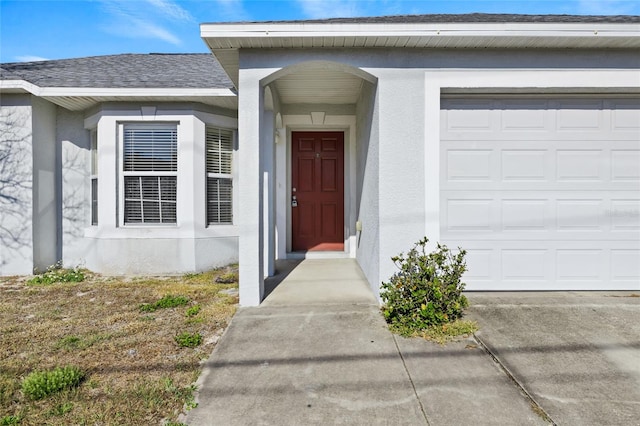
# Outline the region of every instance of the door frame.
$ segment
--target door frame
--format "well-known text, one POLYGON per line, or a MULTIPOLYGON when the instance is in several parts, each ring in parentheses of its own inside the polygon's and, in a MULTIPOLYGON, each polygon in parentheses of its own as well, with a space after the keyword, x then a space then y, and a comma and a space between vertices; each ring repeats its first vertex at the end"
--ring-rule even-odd
POLYGON ((302 254, 292 252, 291 189, 292 180, 291 171, 291 132, 344 132, 344 137, 344 252, 310 252, 302 253, 303 257, 344 258, 356 258, 356 234, 355 230, 356 214, 356 165, 355 132, 356 119, 354 115, 326 115, 324 122, 332 125, 314 125, 309 114, 305 115, 282 115, 283 125, 282 133, 286 133, 286 143, 277 143, 276 148, 276 226, 277 230, 276 243, 277 259, 300 258, 302 254))

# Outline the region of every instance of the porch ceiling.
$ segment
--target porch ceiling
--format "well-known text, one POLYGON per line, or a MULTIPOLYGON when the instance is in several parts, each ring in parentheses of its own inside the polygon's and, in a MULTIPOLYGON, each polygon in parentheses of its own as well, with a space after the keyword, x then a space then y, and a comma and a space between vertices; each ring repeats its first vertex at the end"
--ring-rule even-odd
POLYGON ((279 78, 273 83, 282 103, 287 104, 355 104, 359 97, 363 82, 360 77, 340 71, 321 69, 308 69, 289 74, 279 78))

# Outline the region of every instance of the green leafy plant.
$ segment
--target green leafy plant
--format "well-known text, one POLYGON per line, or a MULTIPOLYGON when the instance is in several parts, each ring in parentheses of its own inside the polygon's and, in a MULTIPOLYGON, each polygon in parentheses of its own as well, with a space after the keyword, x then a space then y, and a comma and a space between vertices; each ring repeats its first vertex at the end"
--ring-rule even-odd
POLYGON ((77 349, 79 348, 81 344, 81 340, 79 337, 71 335, 67 335, 69 336, 65 336, 59 340, 56 346, 57 347, 61 349, 70 350, 77 349))
POLYGON ((49 267, 44 273, 37 275, 27 281, 28 284, 35 285, 47 285, 57 283, 82 282, 86 277, 84 271, 78 267, 72 268, 62 268, 61 262, 59 262, 49 267))
POLYGON ((154 303, 150 304, 142 304, 139 308, 140 312, 153 312, 159 309, 174 308, 174 307, 183 306, 189 303, 189 299, 187 297, 178 295, 165 295, 164 297, 154 303))
POLYGON ((74 366, 66 366, 64 367, 56 367, 54 370, 34 372, 25 377, 22 383, 22 392, 29 398, 36 400, 44 398, 52 394, 62 390, 72 388, 77 386, 81 383, 85 376, 83 372, 78 368, 74 366))
POLYGON ((468 301, 462 293, 465 286, 461 279, 466 269, 465 256, 467 251, 460 249, 456 255, 444 245, 438 244, 435 251, 428 253, 426 247, 429 240, 425 237, 416 243, 406 255, 402 253, 392 258, 399 271, 392 276, 389 281, 382 284, 381 297, 384 303, 382 311, 392 330, 404 335, 410 335, 433 326, 455 321, 463 316, 463 311, 468 305, 468 301))
POLYGON ((190 307, 186 310, 185 314, 187 317, 191 317, 195 316, 200 312, 201 308, 201 306, 199 305, 195 305, 190 307))
POLYGON ((0 426, 10 426, 17 425, 21 422, 22 418, 22 417, 19 416, 7 415, 0 418, 0 426))
POLYGON ((202 342, 202 335, 199 333, 192 333, 184 332, 176 336, 175 335, 175 340, 178 345, 182 347, 186 347, 193 348, 199 346, 202 342))

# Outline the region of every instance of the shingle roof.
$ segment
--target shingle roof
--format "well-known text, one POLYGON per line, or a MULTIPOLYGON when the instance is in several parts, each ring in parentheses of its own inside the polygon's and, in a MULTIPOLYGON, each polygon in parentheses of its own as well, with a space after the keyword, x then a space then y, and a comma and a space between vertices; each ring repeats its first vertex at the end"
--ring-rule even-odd
POLYGON ((211 88, 228 89, 234 86, 216 59, 210 54, 126 54, 31 62, 0 64, 0 80, 22 79, 40 87, 125 88, 211 88))
MULTIPOLYGON (((634 15, 536 15, 472 13, 470 14, 436 14, 414 15, 401 15, 370 17, 335 18, 311 20, 276 21, 263 21, 251 23, 315 23, 319 24, 328 23, 380 24, 389 23, 640 23, 640 16, 634 15)), ((219 22, 219 24, 229 24, 226 22, 219 22)))

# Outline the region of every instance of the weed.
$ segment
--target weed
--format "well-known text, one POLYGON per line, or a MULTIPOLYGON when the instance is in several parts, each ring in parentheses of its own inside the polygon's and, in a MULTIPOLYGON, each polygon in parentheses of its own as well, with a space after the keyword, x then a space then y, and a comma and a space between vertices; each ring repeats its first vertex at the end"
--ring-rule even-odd
POLYGON ((178 398, 184 401, 184 406, 188 411, 195 408, 199 405, 195 401, 194 393, 197 388, 193 384, 189 386, 182 388, 177 387, 170 378, 165 378, 163 381, 165 391, 174 394, 178 398))
POLYGON ((186 310, 186 311, 185 315, 188 317, 192 317, 197 315, 200 311, 201 310, 201 306, 199 305, 195 305, 190 307, 186 310))
MULTIPOLYGON (((415 332, 413 336, 419 336, 427 340, 433 341, 442 344, 452 341, 461 336, 465 337, 472 334, 478 330, 477 322, 459 319, 450 323, 438 325, 433 325, 419 332, 415 332)), ((399 334, 407 334, 400 330, 394 330, 399 334)))
POLYGON ((205 318, 201 317, 192 317, 188 318, 185 322, 185 324, 190 325, 196 325, 205 323, 205 318))
POLYGON ((58 341, 57 347, 61 349, 71 350, 79 348, 81 340, 79 337, 75 336, 66 336, 64 337, 58 341))
POLYGON ((85 280, 85 272, 78 267, 69 269, 70 268, 62 268, 62 264, 60 262, 47 268, 47 270, 43 273, 35 276, 27 281, 28 284, 35 285, 49 285, 55 283, 60 283, 81 282, 85 280))
POLYGON ((229 284, 237 282, 239 277, 237 272, 228 272, 216 278, 215 282, 218 283, 225 284, 229 284))
POLYGON ((202 342, 202 335, 199 333, 193 333, 183 332, 174 337, 177 344, 182 347, 186 347, 193 348, 199 346, 202 342))
POLYGON ((183 275, 183 279, 188 280, 190 280, 198 278, 199 275, 202 275, 199 273, 187 273, 183 275))
POLYGON ((154 303, 150 304, 142 304, 139 308, 140 312, 153 312, 159 309, 163 309, 172 308, 188 304, 189 300, 187 297, 183 296, 166 295, 154 303))
POLYGON ((195 400, 195 392, 198 388, 193 384, 189 386, 184 388, 183 389, 183 395, 185 402, 185 409, 190 410, 195 408, 199 405, 198 404, 195 400))
POLYGON ((71 411, 73 408, 73 404, 69 402, 67 402, 62 404, 56 405, 52 410, 51 408, 50 414, 54 416, 62 416, 67 413, 71 411))
POLYGON ((17 425, 21 422, 22 418, 21 416, 20 416, 7 415, 0 418, 0 426, 10 426, 17 425))
POLYGON ((64 367, 56 367, 54 370, 33 372, 22 380, 22 391, 25 396, 34 400, 41 399, 46 397, 61 390, 76 387, 81 383, 85 376, 81 370, 73 366, 68 366, 64 367))
POLYGON ((67 351, 88 349, 88 348, 99 342, 111 339, 114 335, 110 333, 98 333, 82 338, 72 335, 66 336, 60 339, 55 346, 56 349, 62 349, 67 351))

